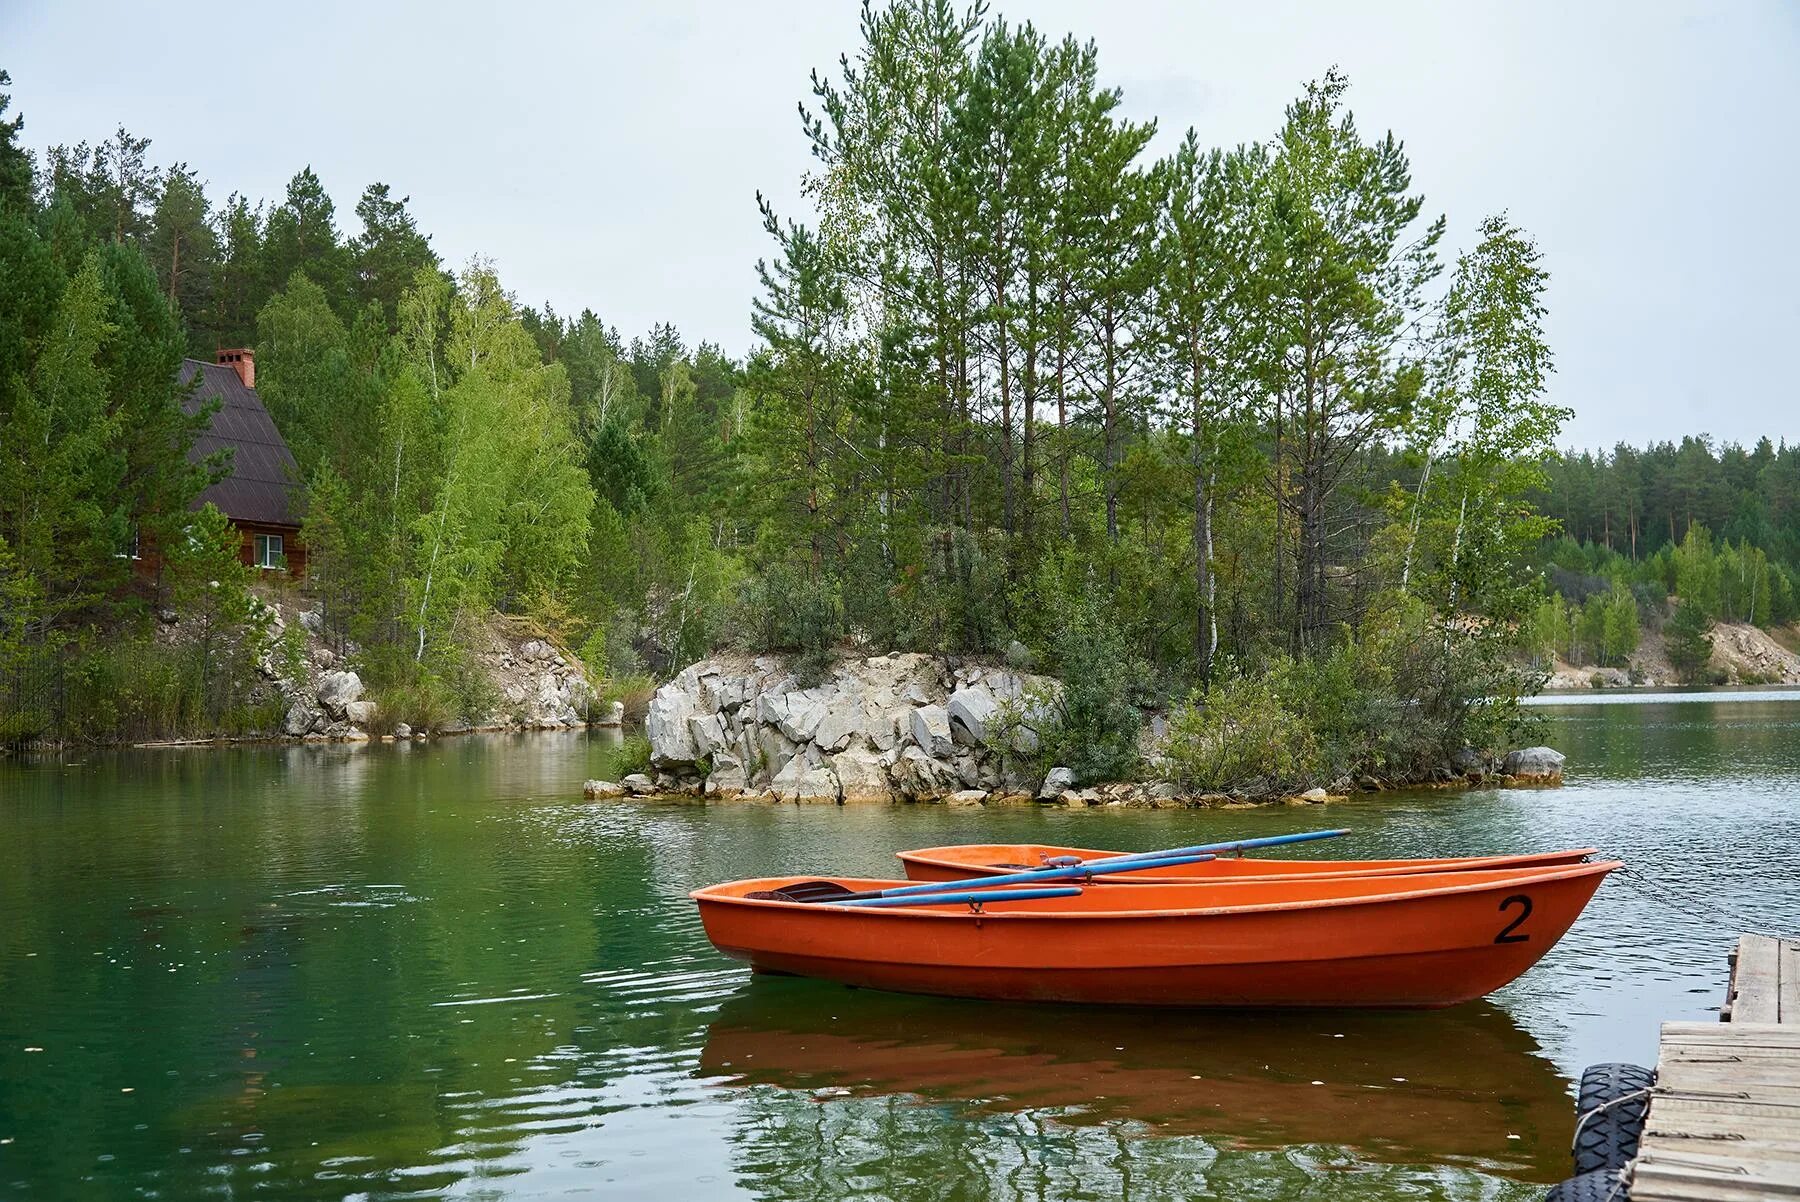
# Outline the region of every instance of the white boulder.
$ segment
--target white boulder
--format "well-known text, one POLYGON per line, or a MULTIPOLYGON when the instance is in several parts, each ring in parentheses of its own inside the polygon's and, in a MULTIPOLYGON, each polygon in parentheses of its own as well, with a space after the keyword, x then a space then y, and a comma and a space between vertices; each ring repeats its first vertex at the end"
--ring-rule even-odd
POLYGON ((1506 755, 1503 766, 1503 772, 1516 778, 1521 782, 1548 784, 1560 783, 1563 778, 1563 767, 1566 757, 1552 748, 1544 746, 1512 750, 1506 755))
POLYGON ((796 756, 771 780, 771 788, 782 801, 806 804, 836 804, 840 796, 838 781, 827 767, 810 763, 805 756, 796 756))
POLYGON ((700 757, 688 725, 688 719, 694 715, 692 698, 679 679, 660 687, 653 697, 646 714, 645 731, 651 745, 652 762, 668 766, 690 764, 700 757))
POLYGON ((924 753, 934 759, 947 759, 954 754, 955 744, 950 726, 948 713, 944 706, 928 704, 914 708, 910 715, 910 730, 913 741, 924 753))
POLYGON ((346 705, 361 698, 363 690, 363 682, 355 671, 335 671, 322 673, 315 693, 319 702, 333 717, 343 718, 346 705))
POLYGON ((972 684, 952 692, 945 706, 955 741, 970 746, 987 745, 990 728, 998 714, 998 706, 992 693, 981 684, 972 684))
POLYGON ((883 803, 893 801, 893 789, 888 777, 886 765, 882 756, 859 748, 852 748, 828 757, 826 762, 839 782, 841 797, 844 804, 883 803))

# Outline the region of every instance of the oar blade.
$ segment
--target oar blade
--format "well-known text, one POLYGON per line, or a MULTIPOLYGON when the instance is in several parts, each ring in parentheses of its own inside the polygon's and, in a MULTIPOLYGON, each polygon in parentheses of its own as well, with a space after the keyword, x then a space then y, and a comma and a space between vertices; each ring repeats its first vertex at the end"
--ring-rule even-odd
POLYGON ((805 904, 838 901, 859 896, 863 896, 836 882, 827 880, 811 880, 798 882, 772 890, 761 890, 744 895, 750 900, 778 900, 805 904))

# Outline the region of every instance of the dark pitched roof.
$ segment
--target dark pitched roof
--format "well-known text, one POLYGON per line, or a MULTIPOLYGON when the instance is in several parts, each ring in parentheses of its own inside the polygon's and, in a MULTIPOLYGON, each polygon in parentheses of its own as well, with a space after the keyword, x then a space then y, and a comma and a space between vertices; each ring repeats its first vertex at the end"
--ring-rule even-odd
POLYGON ((299 526, 293 494, 299 476, 296 462, 255 390, 244 386, 235 368, 185 358, 179 372, 183 385, 199 376, 201 381, 183 403, 189 414, 215 399, 221 402, 212 417, 209 429, 196 438, 188 454, 193 462, 222 449, 231 451, 229 476, 201 493, 196 505, 209 501, 235 521, 299 526))

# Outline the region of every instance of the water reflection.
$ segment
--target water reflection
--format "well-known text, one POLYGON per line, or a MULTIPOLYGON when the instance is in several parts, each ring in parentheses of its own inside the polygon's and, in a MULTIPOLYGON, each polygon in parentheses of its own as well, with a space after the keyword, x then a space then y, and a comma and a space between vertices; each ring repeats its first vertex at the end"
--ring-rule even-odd
POLYGON ((1405 1165, 1462 1163, 1549 1179, 1565 1161, 1569 1112, 1567 1084, 1505 1012, 1487 1002, 1425 1013, 1098 1011, 1080 1008, 986 1005, 849 990, 812 982, 759 977, 723 1007, 708 1031, 700 1071, 731 1085, 776 1085, 817 1097, 909 1095, 923 1104, 951 1102, 988 1118, 1029 1114, 1033 1123, 1080 1127, 1128 1123, 1133 1136, 1199 1135, 1214 1146, 1240 1150, 1331 1144, 1350 1157, 1405 1165))

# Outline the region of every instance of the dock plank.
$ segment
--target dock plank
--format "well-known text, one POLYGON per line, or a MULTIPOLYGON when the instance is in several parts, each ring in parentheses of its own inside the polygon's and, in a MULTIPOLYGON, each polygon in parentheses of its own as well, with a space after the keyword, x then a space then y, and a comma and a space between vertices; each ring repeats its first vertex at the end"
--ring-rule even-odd
POLYGON ((1730 1022, 1776 1023, 1780 1021, 1779 990, 1780 942, 1768 936, 1746 934, 1741 936, 1731 980, 1728 1010, 1730 1022))
POLYGON ((1662 1043, 1675 1043, 1687 1046, 1707 1046, 1737 1048, 1748 1046, 1755 1047, 1784 1048, 1800 1050, 1800 1016, 1796 1016, 1795 1025, 1786 1025, 1769 1022, 1735 1021, 1729 1024, 1684 1021, 1663 1023, 1662 1043))

